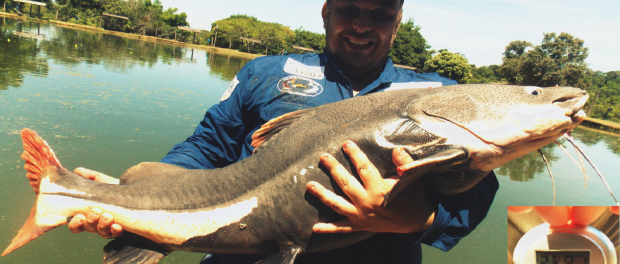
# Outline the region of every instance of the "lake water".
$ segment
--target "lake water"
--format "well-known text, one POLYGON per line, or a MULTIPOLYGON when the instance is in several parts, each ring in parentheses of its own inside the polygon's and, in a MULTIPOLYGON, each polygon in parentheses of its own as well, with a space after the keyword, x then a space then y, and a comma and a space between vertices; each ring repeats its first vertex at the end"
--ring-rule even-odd
MULTIPOLYGON (((20 156, 22 149, 19 131, 25 127, 35 130, 53 147, 63 165, 71 169, 80 166, 117 176, 129 167, 144 161, 159 161, 173 145, 190 135, 208 107, 217 103, 235 74, 248 60, 148 42, 0 17, 0 250, 5 248, 27 218, 35 198, 28 183, 20 156)), ((474 232, 447 253, 424 246, 424 263, 506 263, 506 205, 551 205, 553 200, 551 181, 539 156, 531 153, 496 170, 501 187, 487 217, 474 232)), ((108 241, 92 234, 72 235, 65 226, 51 231, 7 256, 0 258, 0 263, 101 263, 102 248, 108 241)), ((556 205, 614 205, 613 200, 593 170, 587 167, 590 179, 585 190, 582 172, 554 144, 544 149, 554 174, 557 193, 556 205)), ((620 145, 618 137, 590 130, 576 129, 574 136, 604 174, 615 193, 620 194, 620 182, 617 171, 620 166, 620 145)), ((203 253, 174 252, 159 263, 198 263, 203 253)))

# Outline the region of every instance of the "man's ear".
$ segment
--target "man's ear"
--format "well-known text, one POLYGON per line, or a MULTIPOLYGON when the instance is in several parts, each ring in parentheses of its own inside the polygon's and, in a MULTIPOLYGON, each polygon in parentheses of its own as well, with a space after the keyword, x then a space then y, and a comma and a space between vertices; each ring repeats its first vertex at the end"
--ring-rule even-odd
POLYGON ((327 19, 329 11, 328 9, 327 2, 325 2, 322 9, 322 12, 321 12, 324 25, 324 28, 326 28, 327 23, 327 19))
POLYGON ((392 45, 396 37, 398 31, 401 24, 402 19, 402 15, 403 11, 401 6, 401 9, 398 14, 398 16, 396 22, 396 26, 393 33, 391 41, 391 43, 392 45))

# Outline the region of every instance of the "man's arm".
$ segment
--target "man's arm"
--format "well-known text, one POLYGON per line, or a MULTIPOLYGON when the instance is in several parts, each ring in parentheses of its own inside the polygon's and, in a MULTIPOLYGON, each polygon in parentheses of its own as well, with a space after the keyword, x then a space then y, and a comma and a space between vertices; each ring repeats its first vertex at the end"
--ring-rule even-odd
POLYGON ((243 144, 249 128, 250 131, 254 127, 248 127, 244 119, 243 106, 246 100, 243 98, 246 85, 252 76, 253 60, 245 65, 235 77, 229 86, 220 103, 209 108, 204 117, 197 127, 193 135, 188 138, 183 142, 175 145, 160 162, 181 166, 190 169, 205 169, 220 168, 233 163, 239 160, 242 150, 243 144))

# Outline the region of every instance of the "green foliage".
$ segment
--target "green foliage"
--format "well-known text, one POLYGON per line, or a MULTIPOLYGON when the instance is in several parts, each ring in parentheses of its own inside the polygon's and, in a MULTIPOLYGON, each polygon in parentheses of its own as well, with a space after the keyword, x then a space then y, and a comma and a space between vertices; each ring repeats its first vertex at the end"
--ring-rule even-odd
POLYGON ((527 52, 526 49, 532 46, 531 43, 524 41, 513 41, 506 48, 503 59, 501 74, 504 79, 513 84, 532 85, 546 87, 558 85, 567 86, 585 87, 587 84, 583 81, 588 71, 585 61, 588 55, 588 48, 584 46, 584 41, 567 33, 562 33, 558 35, 555 33, 545 33, 541 45, 536 46, 527 52))
MULTIPOLYGON (((326 43, 325 34, 314 33, 314 32, 304 30, 302 26, 294 31, 294 38, 291 44, 292 45, 309 48, 313 49, 317 52, 321 52, 325 49, 326 43)), ((287 52, 292 53, 300 52, 299 50, 291 49, 287 52)))
POLYGON ((389 56, 395 64, 398 64, 415 67, 422 69, 427 61, 431 58, 431 53, 427 50, 431 48, 420 32, 421 27, 414 25, 414 19, 410 18, 407 22, 401 23, 400 27, 398 31, 391 50, 390 51, 389 56))
POLYGON ((492 65, 488 66, 476 67, 472 63, 471 68, 471 72, 472 76, 469 81, 469 83, 494 83, 501 82, 500 75, 500 71, 501 67, 498 65, 492 65))
MULTIPOLYGON (((177 26, 189 26, 187 20, 187 15, 184 13, 177 14, 177 8, 170 8, 164 11, 160 0, 91 0, 87 1, 65 0, 52 1, 50 0, 44 0, 49 5, 41 10, 43 19, 56 19, 72 23, 98 27, 102 26, 106 29, 169 38, 174 38, 174 33, 177 26), (100 15, 102 12, 128 17, 129 21, 100 15)), ((0 4, 7 2, 7 9, 14 8, 15 4, 10 0, 0 0, 0 4)), ((189 36, 188 32, 179 33, 181 39, 186 40, 189 36)), ((210 35, 204 38, 209 38, 210 35)))
POLYGON ((471 67, 465 57, 458 53, 454 53, 444 50, 442 52, 436 55, 431 59, 427 61, 424 65, 424 72, 437 72, 439 75, 455 80, 459 83, 467 83, 471 75, 471 67))
POLYGON ((587 113, 590 117, 602 119, 605 115, 607 113, 605 120, 609 120, 617 122, 620 122, 620 71, 611 71, 606 73, 598 71, 589 73, 585 81, 590 84, 586 89, 591 96, 589 101, 585 108, 587 113), (608 112, 609 107, 613 109, 608 112))
POLYGON ((280 24, 260 21, 253 17, 245 15, 233 15, 228 18, 217 21, 212 24, 213 28, 217 27, 217 41, 216 46, 227 48, 235 49, 251 53, 276 54, 290 46, 294 38, 294 32, 289 28, 280 24), (242 37, 260 41, 260 43, 239 39, 242 37))

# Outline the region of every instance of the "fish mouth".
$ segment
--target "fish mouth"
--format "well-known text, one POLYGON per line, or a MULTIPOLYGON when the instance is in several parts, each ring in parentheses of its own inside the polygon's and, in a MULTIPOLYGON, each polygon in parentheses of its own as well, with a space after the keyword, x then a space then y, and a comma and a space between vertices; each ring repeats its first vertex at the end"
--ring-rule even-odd
POLYGON ((581 119, 585 118, 585 113, 582 109, 589 98, 589 94, 586 91, 582 90, 579 93, 568 95, 563 96, 553 101, 552 103, 562 108, 567 110, 565 115, 574 119, 581 119))

